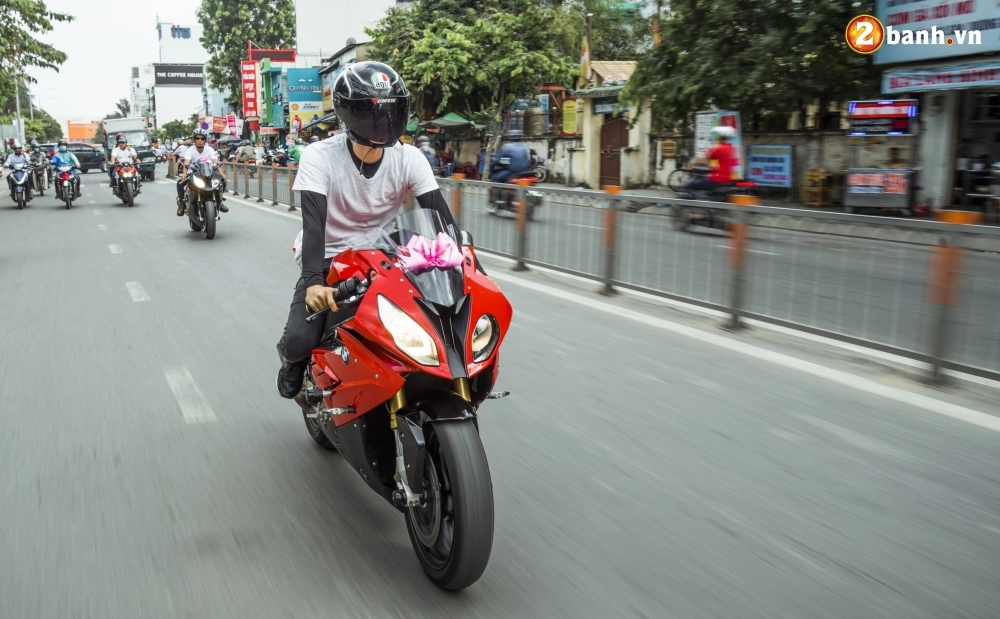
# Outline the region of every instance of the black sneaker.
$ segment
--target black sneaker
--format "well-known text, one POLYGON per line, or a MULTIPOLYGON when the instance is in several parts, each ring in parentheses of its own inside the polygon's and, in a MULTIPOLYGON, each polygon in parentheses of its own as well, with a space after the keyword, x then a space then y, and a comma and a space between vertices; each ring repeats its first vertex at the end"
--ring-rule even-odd
POLYGON ((285 362, 282 366, 277 374, 276 383, 277 390, 280 396, 287 399, 293 399, 302 389, 304 378, 304 374, 307 368, 308 363, 308 359, 297 362, 285 362))

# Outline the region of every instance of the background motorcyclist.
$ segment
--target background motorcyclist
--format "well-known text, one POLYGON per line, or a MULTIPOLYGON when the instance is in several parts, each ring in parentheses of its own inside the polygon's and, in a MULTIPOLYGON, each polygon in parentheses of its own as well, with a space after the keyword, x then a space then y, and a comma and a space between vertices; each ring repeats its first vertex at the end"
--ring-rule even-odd
POLYGON ((239 163, 245 163, 256 158, 256 151, 252 143, 247 142, 239 149, 236 160, 239 163))
POLYGON ((490 170, 490 180, 499 183, 509 183, 514 177, 526 173, 530 168, 531 157, 529 149, 522 142, 512 141, 503 144, 498 152, 492 158, 490 170))
MULTIPOLYGON (((110 187, 116 188, 116 177, 117 173, 116 168, 118 163, 130 163, 138 166, 139 159, 136 150, 128 145, 127 136, 123 133, 117 133, 115 139, 117 146, 110 151, 109 158, 109 177, 110 187)), ((141 193, 141 184, 137 181, 137 189, 136 194, 141 193)))
MULTIPOLYGON (((33 175, 30 171, 31 162, 28 156, 23 152, 23 148, 19 143, 15 143, 12 153, 8 155, 5 161, 5 166, 12 170, 15 164, 23 164, 27 173, 28 200, 30 201, 33 197, 33 175)), ((11 193, 11 198, 14 199, 14 185, 12 176, 8 175, 8 183, 11 193)))
MULTIPOLYGON (((185 194, 188 182, 187 175, 188 169, 192 162, 196 162, 202 159, 206 159, 214 165, 218 165, 219 161, 217 152, 207 143, 207 133, 203 130, 197 129, 192 133, 193 145, 189 147, 183 156, 180 167, 180 177, 177 182, 178 202, 177 216, 183 216, 186 208, 185 194)), ((225 198, 226 177, 223 170, 219 167, 219 172, 222 177, 222 187, 219 193, 220 201, 218 205, 219 212, 229 212, 228 207, 222 202, 225 198)))
POLYGON ((280 166, 287 166, 290 160, 284 149, 278 149, 275 154, 272 162, 280 166))
POLYGON ((301 161, 301 155, 306 146, 304 140, 301 138, 297 138, 295 145, 291 149, 288 156, 297 164, 301 161))
POLYGON ((440 172, 440 164, 439 159, 435 150, 431 145, 430 138, 424 135, 417 138, 416 143, 419 150, 426 159, 431 168, 432 172, 437 176, 440 172))
POLYGON ((79 198, 81 195, 81 185, 78 172, 81 168, 79 160, 73 153, 68 150, 68 142, 64 139, 59 140, 56 152, 50 162, 50 168, 57 168, 63 165, 67 165, 73 168, 70 172, 73 177, 74 183, 74 198, 79 198))
POLYGON ((399 143, 399 137, 404 133, 409 113, 409 94, 400 76, 388 65, 371 61, 350 64, 351 70, 341 73, 334 85, 334 108, 345 132, 312 145, 304 151, 293 189, 301 194, 303 227, 301 249, 302 273, 296 286, 283 335, 277 347, 286 361, 277 375, 277 389, 282 398, 294 398, 301 389, 310 353, 321 341, 325 327, 324 321, 305 322, 308 314, 327 308, 335 311, 334 290, 326 284, 331 259, 348 246, 345 239, 388 224, 396 217, 407 192, 413 193, 420 207, 438 211, 447 224, 456 224, 426 159, 415 147, 399 143))
POLYGON ((697 159, 693 162, 695 166, 707 164, 710 169, 709 176, 692 178, 685 186, 685 189, 692 191, 705 191, 709 192, 719 187, 732 183, 737 162, 735 148, 728 142, 737 135, 735 129, 727 126, 720 126, 712 129, 711 133, 716 142, 714 146, 707 151, 703 158, 697 159))

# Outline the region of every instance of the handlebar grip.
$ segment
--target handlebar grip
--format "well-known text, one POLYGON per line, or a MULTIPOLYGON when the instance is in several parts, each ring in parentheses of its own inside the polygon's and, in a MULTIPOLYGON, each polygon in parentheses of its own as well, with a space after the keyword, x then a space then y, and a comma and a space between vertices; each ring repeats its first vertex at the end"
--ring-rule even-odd
MULTIPOLYGON (((361 280, 357 276, 338 282, 334 288, 334 300, 339 309, 344 304, 364 291, 361 280)), ((311 323, 319 317, 324 315, 330 311, 329 307, 321 310, 306 317, 306 322, 311 323)))

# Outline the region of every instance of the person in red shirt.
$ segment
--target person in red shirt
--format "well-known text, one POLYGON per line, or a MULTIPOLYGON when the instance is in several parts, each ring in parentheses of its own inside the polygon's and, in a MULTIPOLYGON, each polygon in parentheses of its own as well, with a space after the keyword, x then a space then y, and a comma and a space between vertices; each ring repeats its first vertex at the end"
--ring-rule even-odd
POLYGON ((693 191, 711 191, 722 185, 730 184, 735 180, 734 176, 737 160, 735 148, 727 141, 737 134, 731 127, 722 126, 713 128, 712 134, 716 141, 715 145, 706 152, 704 157, 711 171, 707 177, 698 177, 693 179, 686 185, 686 189, 693 191))

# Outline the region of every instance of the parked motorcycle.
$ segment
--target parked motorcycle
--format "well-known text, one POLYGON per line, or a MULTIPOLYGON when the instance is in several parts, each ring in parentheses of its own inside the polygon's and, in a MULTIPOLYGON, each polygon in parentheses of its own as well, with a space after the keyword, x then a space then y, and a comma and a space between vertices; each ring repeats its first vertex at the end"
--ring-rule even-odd
POLYGON ((193 231, 203 231, 206 239, 214 239, 216 231, 216 223, 218 219, 218 206, 221 196, 223 179, 216 166, 206 160, 191 163, 188 173, 189 182, 187 187, 186 200, 186 207, 190 226, 193 231))
POLYGON ((139 174, 135 165, 130 162, 116 162, 114 194, 130 207, 134 206, 135 195, 139 194, 139 174))
POLYGON ((67 165, 58 165, 56 171, 56 177, 54 182, 55 192, 57 199, 64 202, 67 209, 71 209, 74 201, 78 192, 77 183, 80 182, 78 177, 73 172, 73 166, 67 165))
POLYGON ((48 169, 48 160, 42 153, 32 158, 32 171, 34 184, 34 188, 39 195, 44 195, 44 190, 48 188, 50 175, 48 169))
POLYGON ((302 392, 296 397, 310 435, 321 447, 338 450, 370 487, 404 514, 412 546, 425 573, 441 589, 458 590, 472 585, 484 572, 491 552, 494 522, 493 492, 489 468, 478 430, 477 408, 486 400, 504 397, 506 392, 491 393, 498 373, 498 351, 512 318, 512 306, 491 280, 476 269, 476 259, 469 235, 460 232, 461 242, 435 211, 419 209, 398 215, 392 234, 381 228, 349 241, 349 247, 334 259, 327 283, 335 288, 337 310, 314 313, 308 321, 324 316, 326 327, 322 342, 311 354, 302 392))
POLYGON ((22 163, 15 163, 12 167, 9 177, 9 181, 12 191, 12 197, 16 203, 18 209, 22 209, 27 205, 29 194, 29 182, 32 172, 30 167, 22 163))
MULTIPOLYGON (((516 189, 510 188, 490 187, 487 208, 489 214, 496 215, 501 211, 508 211, 516 215, 517 210, 516 189)), ((542 206, 542 193, 526 188, 525 195, 527 206, 527 219, 535 222, 535 211, 542 206)), ((527 182, 529 187, 538 181, 533 172, 528 172, 510 179, 510 183, 515 185, 522 181, 527 182)))

